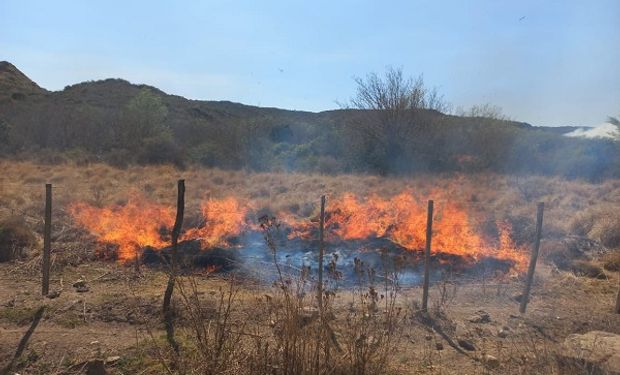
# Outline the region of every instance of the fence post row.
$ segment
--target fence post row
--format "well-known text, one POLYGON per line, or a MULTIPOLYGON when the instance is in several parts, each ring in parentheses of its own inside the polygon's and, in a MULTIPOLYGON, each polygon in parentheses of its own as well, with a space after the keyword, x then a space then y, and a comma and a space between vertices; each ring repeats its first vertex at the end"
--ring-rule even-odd
POLYGON ((44 242, 43 246, 42 269, 42 295, 44 296, 48 295, 49 291, 50 269, 51 236, 52 205, 52 184, 45 184, 45 206, 44 229, 44 242))
POLYGON ((527 275, 524 291, 521 296, 520 307, 519 309, 520 313, 525 313, 529 299, 532 284, 537 260, 539 251, 542 229, 544 206, 544 202, 539 202, 537 208, 537 220, 534 247, 532 252, 527 275))
MULTIPOLYGON (((42 264, 42 295, 46 296, 49 292, 50 268, 51 236, 52 204, 52 184, 47 183, 45 187, 45 205, 44 238, 42 264)), ((542 230, 544 207, 544 202, 539 202, 537 206, 537 219, 535 240, 527 274, 525 287, 521 297, 519 312, 525 313, 529 299, 537 260, 539 252, 542 230)), ((430 260, 432 237, 433 205, 433 200, 429 200, 428 203, 425 252, 424 257, 424 275, 422 305, 422 310, 427 312, 430 278, 430 260)), ((318 294, 317 292, 319 309, 321 314, 323 309, 323 274, 324 240, 325 210, 326 196, 321 195, 321 204, 319 236, 318 294)), ((172 272, 174 275, 177 258, 177 242, 183 220, 185 184, 183 180, 178 180, 177 215, 172 233, 172 272)), ((619 288, 615 309, 615 313, 620 313, 620 290, 619 288)))

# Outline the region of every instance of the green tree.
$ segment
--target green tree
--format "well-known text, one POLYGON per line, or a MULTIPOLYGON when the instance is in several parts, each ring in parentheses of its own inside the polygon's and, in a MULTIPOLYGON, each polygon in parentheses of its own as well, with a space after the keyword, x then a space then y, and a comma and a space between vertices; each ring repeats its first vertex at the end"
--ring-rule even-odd
POLYGON ((157 138, 172 138, 172 134, 169 127, 166 123, 167 109, 163 103, 161 97, 157 95, 147 88, 143 88, 137 95, 128 102, 121 115, 118 132, 118 140, 119 146, 131 150, 135 150, 150 139, 157 138))

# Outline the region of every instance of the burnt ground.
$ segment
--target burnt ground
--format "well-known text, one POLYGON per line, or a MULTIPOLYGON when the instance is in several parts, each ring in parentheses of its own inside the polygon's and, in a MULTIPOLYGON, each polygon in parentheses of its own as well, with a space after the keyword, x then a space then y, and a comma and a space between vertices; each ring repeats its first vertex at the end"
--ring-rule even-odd
MULTIPOLYGON (((397 349, 390 362, 388 373, 415 374, 558 373, 553 354, 567 335, 597 330, 620 333, 620 316, 612 313, 619 276, 609 273, 607 279, 594 279, 577 276, 540 263, 527 314, 520 315, 515 297, 520 293, 523 283, 518 277, 502 280, 465 277, 436 282, 431 289, 431 319, 421 317, 415 312, 422 293, 419 287, 402 287, 397 303, 406 312, 399 324, 397 349), (485 355, 491 355, 499 360, 499 367, 484 364, 485 355), (466 340, 476 348, 472 351, 464 350, 458 341, 466 340)), ((95 359, 109 360, 106 366, 111 374, 144 373, 159 373, 161 369, 152 353, 153 346, 162 342, 163 328, 161 313, 162 297, 167 278, 165 272, 143 267, 141 276, 137 277, 131 267, 121 266, 111 262, 94 261, 53 271, 51 291, 62 291, 56 299, 41 298, 39 273, 29 263, 2 263, 0 269, 0 363, 4 364, 12 355, 36 308, 43 304, 47 306, 47 311, 18 364, 19 374, 78 373, 84 370, 84 364, 95 359), (71 284, 80 279, 85 280, 89 291, 78 292, 71 284)), ((270 285, 258 285, 249 280, 242 280, 239 301, 241 313, 251 317, 258 297, 270 292, 270 285)), ((221 277, 213 274, 195 277, 200 295, 210 295, 228 282, 221 277)), ((335 314, 345 310, 348 291, 341 291, 342 299, 336 301, 335 314)))

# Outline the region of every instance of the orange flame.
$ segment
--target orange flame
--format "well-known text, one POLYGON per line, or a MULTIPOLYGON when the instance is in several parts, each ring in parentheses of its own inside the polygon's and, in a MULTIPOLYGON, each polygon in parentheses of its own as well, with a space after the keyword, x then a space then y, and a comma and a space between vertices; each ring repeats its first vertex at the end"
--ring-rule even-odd
MULTIPOLYGON (((328 203, 326 217, 327 238, 349 240, 383 237, 411 251, 421 250, 425 247, 427 211, 425 202, 417 200, 411 191, 406 190, 388 199, 373 195, 363 200, 348 192, 339 199, 333 199, 328 203)), ((118 244, 118 260, 125 261, 133 259, 144 246, 161 248, 169 245, 169 238, 166 234, 174 224, 174 208, 150 202, 138 195, 133 195, 126 204, 101 208, 82 203, 73 204, 69 208, 69 212, 77 222, 97 237, 99 242, 118 244)), ((510 226, 502 222, 496 222, 499 234, 497 240, 490 240, 481 231, 474 215, 463 207, 450 201, 444 191, 434 191, 431 195, 438 198, 433 223, 432 252, 454 254, 475 261, 485 257, 491 257, 513 261, 515 270, 522 271, 527 267, 527 251, 515 245, 511 238, 510 226)), ((233 197, 221 199, 209 199, 201 203, 204 224, 196 228, 191 228, 181 235, 181 240, 200 240, 203 248, 228 247, 230 238, 256 227, 246 221, 250 205, 233 197)), ((310 238, 316 230, 318 223, 298 218, 290 213, 280 213, 279 217, 291 230, 289 238, 310 238)))
POLYGON ((187 231, 182 239, 199 239, 203 247, 210 248, 218 246, 223 247, 229 246, 227 239, 240 234, 246 229, 246 216, 248 211, 248 207, 243 207, 241 203, 234 197, 230 197, 220 200, 210 199, 201 203, 201 210, 205 221, 205 225, 199 228, 193 228, 187 231))
MULTIPOLYGON (((171 230, 175 217, 175 209, 152 202, 137 194, 133 194, 126 204, 100 208, 84 203, 75 203, 69 206, 69 212, 77 223, 85 228, 92 234, 96 236, 99 242, 116 244, 118 248, 117 254, 119 261, 126 261, 134 259, 142 248, 149 246, 159 249, 170 245, 170 239, 163 234, 171 230)), ((245 217, 248 211, 234 198, 230 197, 221 200, 209 199, 201 204, 204 223, 200 228, 191 228, 181 236, 181 240, 200 240, 203 248, 211 248, 217 246, 228 247, 227 239, 241 233, 245 227, 245 217)))
POLYGON ((157 248, 166 246, 170 243, 162 239, 161 231, 166 228, 170 228, 174 222, 174 212, 168 207, 152 203, 137 195, 133 195, 125 205, 99 208, 85 203, 74 203, 69 208, 69 212, 77 222, 97 237, 98 241, 105 243, 112 243, 118 245, 117 257, 121 261, 127 261, 135 258, 138 251, 145 246, 151 246, 157 248))
MULTIPOLYGON (((427 207, 416 200, 411 191, 405 191, 387 200, 373 194, 365 200, 358 199, 355 195, 348 193, 341 198, 329 201, 326 217, 326 226, 328 234, 344 240, 384 237, 409 250, 421 250, 425 248, 426 234, 427 207)), ((503 223, 497 223, 499 231, 499 245, 489 244, 477 230, 472 215, 455 203, 448 202, 437 207, 434 213, 432 243, 431 249, 434 254, 439 252, 463 256, 478 260, 484 257, 491 257, 513 261, 517 270, 525 270, 527 259, 524 250, 517 247, 512 240, 509 226, 503 223)), ((307 221, 294 220, 290 215, 284 215, 284 222, 292 228, 289 237, 310 237, 315 226, 307 221)), ((434 192, 432 196, 443 197, 442 192, 434 192)))

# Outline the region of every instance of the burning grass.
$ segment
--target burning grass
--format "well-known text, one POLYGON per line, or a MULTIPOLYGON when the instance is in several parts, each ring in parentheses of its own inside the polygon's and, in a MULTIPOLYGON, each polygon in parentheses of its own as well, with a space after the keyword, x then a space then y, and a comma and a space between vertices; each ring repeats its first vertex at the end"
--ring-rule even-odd
MULTIPOLYGON (((405 191, 385 200, 375 195, 362 200, 349 193, 331 199, 328 207, 326 223, 328 242, 340 244, 353 253, 357 251, 361 254, 364 248, 372 248, 376 239, 386 239, 392 243, 390 252, 396 256, 398 248, 420 253, 424 246, 425 236, 426 211, 411 191, 405 191)), ((133 194, 125 205, 97 207, 81 202, 70 204, 69 211, 75 221, 96 237, 99 243, 117 245, 117 259, 124 262, 141 257, 145 248, 156 250, 166 247, 170 240, 169 229, 173 222, 173 208, 146 200, 143 196, 133 194)), ((466 209, 446 201, 438 208, 433 233, 433 255, 437 255, 440 262, 462 261, 474 264, 486 258, 508 261, 516 272, 524 271, 526 264, 526 249, 516 246, 511 237, 509 224, 500 222, 496 223, 497 239, 483 233, 466 209)), ((187 228, 181 237, 182 241, 200 241, 202 248, 207 251, 216 248, 229 248, 233 239, 242 252, 256 251, 256 246, 244 242, 242 238, 257 230, 256 213, 249 214, 253 205, 250 201, 243 203, 232 196, 221 199, 210 198, 200 203, 202 216, 198 226, 187 228)), ((297 239, 309 244, 318 237, 316 221, 302 218, 290 212, 283 212, 290 240, 297 239)), ((299 268, 303 264, 294 264, 299 268)))
POLYGON ((434 198, 436 206, 433 239, 433 252, 462 256, 475 262, 490 257, 513 261, 515 271, 524 269, 531 240, 536 200, 546 201, 544 234, 546 238, 560 237, 573 233, 589 236, 612 247, 616 246, 617 217, 610 213, 620 199, 620 182, 612 180, 599 184, 540 177, 520 178, 485 174, 472 176, 425 176, 381 179, 377 177, 348 175, 332 176, 275 173, 250 173, 209 169, 178 170, 167 166, 130 167, 122 170, 99 164, 78 167, 71 165, 42 166, 32 163, 1 161, 4 173, 0 178, 0 215, 18 213, 32 225, 39 218, 42 184, 46 181, 55 181, 54 202, 56 225, 73 227, 82 226, 102 244, 113 243, 120 260, 131 260, 144 248, 161 248, 167 246, 174 216, 175 180, 183 177, 187 180, 186 209, 188 215, 182 240, 200 240, 204 249, 239 247, 245 234, 256 230, 256 218, 265 213, 275 215, 289 227, 289 238, 313 241, 316 236, 319 195, 328 194, 327 217, 328 241, 338 243, 377 238, 389 240, 394 246, 416 252, 423 249, 427 199, 434 198))

